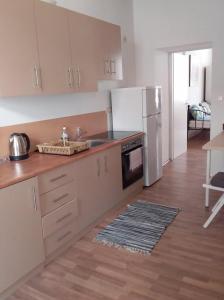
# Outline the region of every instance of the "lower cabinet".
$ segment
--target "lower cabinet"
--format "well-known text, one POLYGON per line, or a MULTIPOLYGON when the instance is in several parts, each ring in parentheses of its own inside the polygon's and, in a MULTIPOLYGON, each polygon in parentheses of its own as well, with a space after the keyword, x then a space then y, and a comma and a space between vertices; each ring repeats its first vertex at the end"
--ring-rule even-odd
POLYGON ((75 167, 78 169, 77 177, 78 187, 78 195, 80 207, 80 218, 79 220, 81 230, 95 221, 95 220, 121 200, 122 196, 122 182, 121 159, 121 151, 120 146, 110 148, 110 149, 88 157, 77 162, 75 167))
POLYGON ((79 229, 76 225, 77 220, 79 216, 79 206, 77 196, 77 185, 73 163, 68 165, 64 166, 43 174, 39 176, 40 199, 44 245, 46 258, 48 257, 66 244, 77 234, 79 229))
POLYGON ((50 256, 53 253, 57 250, 62 247, 70 241, 74 237, 77 232, 76 228, 76 224, 73 222, 63 227, 59 230, 47 238, 45 240, 45 249, 46 257, 50 256))
POLYGON ((44 261, 44 251, 42 233, 41 219, 38 188, 37 178, 32 178, 32 179, 16 184, 4 189, 0 189, 0 294, 3 292, 17 281, 34 269, 44 261))
POLYGON ((43 174, 37 178, 33 178, 0 190, 0 295, 34 269, 61 248, 65 246, 78 234, 89 225, 95 221, 108 210, 117 204, 123 198, 122 185, 121 154, 120 145, 109 149, 79 160, 79 161, 43 174))
POLYGON ((122 172, 121 153, 121 149, 119 145, 118 147, 111 148, 104 152, 100 153, 99 157, 100 161, 100 182, 101 204, 102 209, 105 211, 116 205, 122 198, 122 191, 123 193, 122 184, 122 172))

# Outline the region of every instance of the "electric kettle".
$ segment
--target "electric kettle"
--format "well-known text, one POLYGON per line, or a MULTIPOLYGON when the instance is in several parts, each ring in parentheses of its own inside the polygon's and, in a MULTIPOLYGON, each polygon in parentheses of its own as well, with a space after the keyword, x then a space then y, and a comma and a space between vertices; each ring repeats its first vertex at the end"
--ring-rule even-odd
POLYGON ((27 159, 29 156, 30 144, 30 140, 28 136, 24 133, 14 133, 10 135, 9 140, 9 157, 11 161, 17 161, 27 159))

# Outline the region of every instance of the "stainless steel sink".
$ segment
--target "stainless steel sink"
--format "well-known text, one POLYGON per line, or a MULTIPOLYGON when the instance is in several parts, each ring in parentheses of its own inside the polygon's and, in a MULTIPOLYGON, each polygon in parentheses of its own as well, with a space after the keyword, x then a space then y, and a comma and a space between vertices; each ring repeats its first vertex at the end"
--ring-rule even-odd
POLYGON ((87 140, 88 144, 89 142, 89 147, 91 148, 96 147, 102 145, 109 142, 107 141, 109 140, 96 139, 94 140, 87 140))

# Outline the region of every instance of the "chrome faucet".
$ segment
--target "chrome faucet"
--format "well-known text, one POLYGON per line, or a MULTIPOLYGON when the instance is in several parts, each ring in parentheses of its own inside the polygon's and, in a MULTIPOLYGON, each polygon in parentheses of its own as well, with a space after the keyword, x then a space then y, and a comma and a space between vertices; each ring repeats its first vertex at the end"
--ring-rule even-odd
POLYGON ((76 130, 76 139, 79 140, 80 140, 82 135, 82 131, 81 127, 77 127, 76 130))
POLYGON ((81 140, 83 135, 84 134, 87 132, 80 127, 77 127, 76 130, 76 140, 81 140))

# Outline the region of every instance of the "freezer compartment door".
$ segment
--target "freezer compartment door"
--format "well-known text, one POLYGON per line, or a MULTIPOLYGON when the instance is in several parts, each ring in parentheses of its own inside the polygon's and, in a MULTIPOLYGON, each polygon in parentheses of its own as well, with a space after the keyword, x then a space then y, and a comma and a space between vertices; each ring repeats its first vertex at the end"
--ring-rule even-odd
POLYGON ((143 117, 146 117, 161 113, 161 88, 159 87, 152 87, 144 90, 143 91, 143 117))
POLYGON ((119 89, 111 91, 112 106, 113 124, 113 131, 143 131, 142 113, 143 97, 142 93, 142 89, 130 89, 119 89))
POLYGON ((162 154, 161 131, 161 115, 159 114, 144 119, 144 126, 145 138, 144 143, 145 145, 144 163, 144 174, 145 186, 149 186, 156 182, 156 181, 162 177, 162 154))

